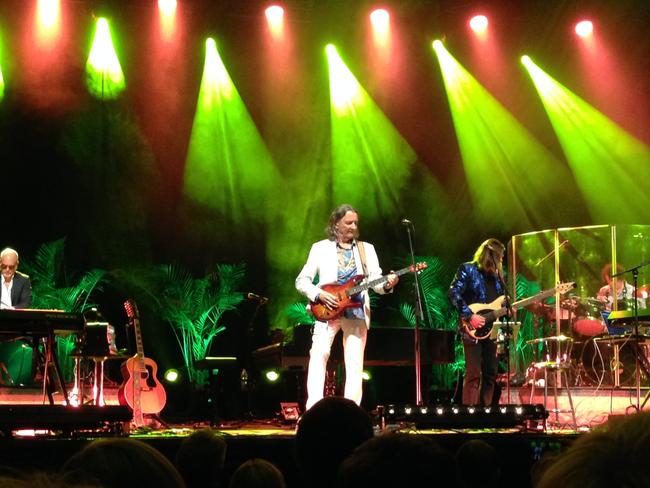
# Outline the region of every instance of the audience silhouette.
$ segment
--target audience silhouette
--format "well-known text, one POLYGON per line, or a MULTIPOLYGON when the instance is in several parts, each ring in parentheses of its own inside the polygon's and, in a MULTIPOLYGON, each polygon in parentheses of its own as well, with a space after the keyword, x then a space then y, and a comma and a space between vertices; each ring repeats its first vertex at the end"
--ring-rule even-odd
POLYGON ((181 442, 175 458, 176 467, 185 481, 187 488, 196 488, 200 487, 213 488, 221 486, 227 448, 226 441, 211 429, 203 429, 194 432, 181 442))
POLYGON ((459 472, 459 477, 464 486, 468 488, 474 488, 479 487, 490 488, 499 486, 499 482, 501 469, 496 449, 491 445, 483 440, 479 439, 472 439, 462 444, 458 449, 456 453, 456 460, 459 472))
POLYGON ((606 488, 613 487, 638 488, 650 486, 650 412, 643 412, 619 418, 613 418, 601 427, 580 437, 562 454, 555 457, 541 474, 536 488, 566 488, 570 487, 591 488, 606 488))
POLYGON ((301 418, 298 424, 295 441, 297 467, 302 477, 305 486, 313 488, 322 488, 334 486, 337 470, 343 460, 359 445, 373 436, 373 429, 371 420, 368 414, 352 400, 339 397, 325 397, 313 405, 301 418))
POLYGON ((340 466, 337 487, 342 488, 384 488, 424 486, 436 486, 451 488, 459 486, 455 460, 451 453, 444 450, 433 440, 423 435, 417 435, 397 433, 386 433, 364 442, 340 466))
POLYGON ((241 464, 233 474, 230 480, 229 488, 286 488, 285 478, 279 469, 272 463, 263 459, 252 459, 241 464))
POLYGON ((153 447, 143 442, 133 438, 103 438, 92 441, 80 451, 72 455, 62 467, 62 471, 65 481, 74 484, 99 484, 104 488, 184 488, 185 484, 180 474, 171 462, 159 451, 153 447))

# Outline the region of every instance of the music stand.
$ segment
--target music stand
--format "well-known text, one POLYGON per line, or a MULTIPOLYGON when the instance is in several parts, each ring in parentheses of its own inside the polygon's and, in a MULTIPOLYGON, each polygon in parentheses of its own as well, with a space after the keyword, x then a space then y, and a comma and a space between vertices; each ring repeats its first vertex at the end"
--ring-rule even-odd
POLYGON ((511 371, 510 362, 510 340, 516 345, 520 328, 521 328, 521 322, 513 321, 495 321, 490 332, 489 340, 493 340, 497 342, 497 346, 501 343, 505 348, 505 352, 507 359, 507 379, 506 383, 507 395, 507 403, 511 404, 510 391, 510 375, 511 371))

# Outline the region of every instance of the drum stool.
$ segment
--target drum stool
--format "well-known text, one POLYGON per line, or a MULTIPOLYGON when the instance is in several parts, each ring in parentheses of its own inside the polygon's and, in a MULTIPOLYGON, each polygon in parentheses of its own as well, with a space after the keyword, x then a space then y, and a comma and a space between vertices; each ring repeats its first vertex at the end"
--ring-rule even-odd
POLYGON ((544 372, 544 406, 547 411, 555 413, 555 422, 559 423, 559 413, 570 413, 573 421, 573 426, 577 431, 577 424, 575 413, 567 371, 570 369, 571 353, 573 345, 573 339, 563 335, 530 340, 526 342, 536 348, 541 344, 543 348, 542 354, 543 360, 534 364, 535 370, 532 380, 530 398, 532 404, 535 391, 537 376, 540 370, 544 372), (560 410, 558 403, 558 389, 557 387, 558 379, 564 382, 570 407, 570 410, 560 410), (553 376, 553 386, 554 408, 550 410, 547 408, 548 398, 548 382, 549 376, 553 376))

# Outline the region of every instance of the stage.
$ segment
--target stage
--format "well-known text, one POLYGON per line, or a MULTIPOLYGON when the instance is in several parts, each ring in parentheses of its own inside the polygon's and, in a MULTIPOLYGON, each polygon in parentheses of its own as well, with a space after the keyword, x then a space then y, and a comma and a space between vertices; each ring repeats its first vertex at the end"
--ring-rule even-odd
MULTIPOLYGON (((42 391, 34 388, 15 388, 1 387, 0 392, 0 424, 4 437, 0 442, 0 451, 4 464, 18 469, 56 471, 68 457, 94 438, 119 435, 137 438, 154 446, 172 460, 182 440, 197 429, 212 428, 226 440, 228 446, 225 475, 229 476, 240 463, 253 457, 265 458, 276 464, 285 474, 289 486, 301 486, 293 457, 293 442, 296 424, 282 419, 280 415, 264 419, 223 420, 207 418, 172 419, 162 411, 159 421, 152 420, 146 428, 132 429, 129 425, 130 411, 125 407, 118 406, 116 388, 110 387, 104 391, 105 407, 86 405, 80 408, 44 405, 42 391), (34 420, 33 427, 29 428, 30 418, 34 420)), ((545 429, 542 423, 524 425, 505 428, 493 427, 419 429, 415 422, 399 421, 383 423, 383 431, 397 431, 429 436, 452 452, 469 439, 482 439, 494 446, 503 462, 502 469, 504 486, 530 486, 529 472, 537 459, 548 451, 562 451, 579 436, 605 422, 610 415, 620 415, 633 412, 632 406, 636 405, 636 389, 613 389, 575 388, 571 390, 578 426, 577 430, 573 427, 570 414, 561 413, 557 422, 554 413, 550 413, 545 429)), ((530 397, 530 387, 511 389, 511 404, 528 404, 530 397)), ((561 410, 568 410, 568 399, 565 389, 560 389, 558 401, 561 410)), ((382 432, 381 418, 373 410, 372 414, 377 433, 382 432)), ((532 403, 543 403, 543 389, 537 388, 532 403)), ((552 394, 547 402, 549 410, 555 407, 552 394)), ((54 394, 55 403, 62 402, 61 394, 54 394)), ((502 396, 506 406, 507 399, 505 391, 502 396)), ((648 389, 641 390, 642 400, 648 389)))

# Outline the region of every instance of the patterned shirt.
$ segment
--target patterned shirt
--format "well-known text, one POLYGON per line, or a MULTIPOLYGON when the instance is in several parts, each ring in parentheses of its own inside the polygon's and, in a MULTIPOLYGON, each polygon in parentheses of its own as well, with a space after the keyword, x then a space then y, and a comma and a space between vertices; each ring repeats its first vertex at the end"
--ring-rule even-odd
MULTIPOLYGON (((338 271, 337 275, 338 279, 338 284, 343 284, 352 278, 357 275, 357 268, 354 255, 354 246, 349 249, 343 248, 337 244, 338 266, 338 271)), ((365 317, 363 309, 363 297, 359 294, 353 297, 353 301, 357 301, 361 303, 361 307, 353 307, 345 309, 343 316, 349 319, 358 319, 363 320, 365 317)))

